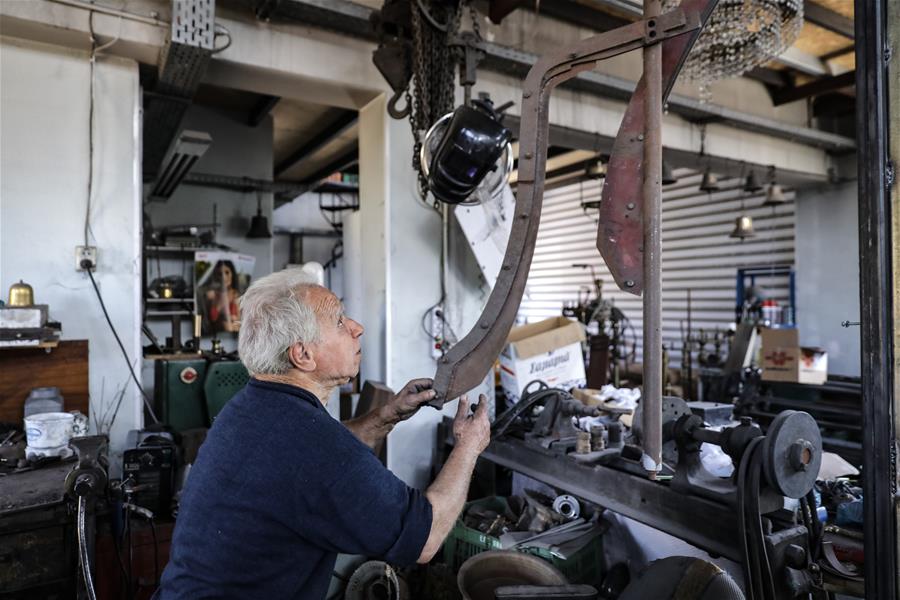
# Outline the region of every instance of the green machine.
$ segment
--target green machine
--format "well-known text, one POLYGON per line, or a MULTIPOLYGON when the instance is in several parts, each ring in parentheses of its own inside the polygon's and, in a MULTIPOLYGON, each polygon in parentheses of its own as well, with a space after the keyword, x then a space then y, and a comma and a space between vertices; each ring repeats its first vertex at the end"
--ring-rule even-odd
POLYGON ((240 361, 192 356, 183 358, 163 358, 155 360, 155 409, 162 422, 179 431, 210 426, 225 405, 249 380, 249 373, 240 361))

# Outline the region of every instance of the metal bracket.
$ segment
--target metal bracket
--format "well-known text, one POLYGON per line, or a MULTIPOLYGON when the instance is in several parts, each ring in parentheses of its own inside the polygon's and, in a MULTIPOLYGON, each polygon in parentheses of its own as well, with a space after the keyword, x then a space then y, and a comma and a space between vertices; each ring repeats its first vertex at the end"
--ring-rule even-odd
MULTIPOLYGON (((683 7, 652 19, 656 23, 652 28, 643 20, 585 39, 564 50, 541 58, 530 70, 524 85, 520 134, 519 175, 515 215, 501 271, 477 326, 471 331, 441 359, 434 379, 435 399, 429 404, 438 407, 475 387, 486 375, 505 342, 516 315, 526 283, 535 245, 542 205, 549 121, 549 97, 555 87, 585 71, 593 68, 597 62, 643 47, 651 31, 657 31, 652 41, 667 44, 681 37, 687 38, 676 50, 681 50, 675 61, 664 59, 664 68, 668 63, 671 82, 696 36, 683 36, 691 31, 697 33, 717 0, 685 0, 683 7)), ((633 98, 629 111, 635 103, 633 98)))

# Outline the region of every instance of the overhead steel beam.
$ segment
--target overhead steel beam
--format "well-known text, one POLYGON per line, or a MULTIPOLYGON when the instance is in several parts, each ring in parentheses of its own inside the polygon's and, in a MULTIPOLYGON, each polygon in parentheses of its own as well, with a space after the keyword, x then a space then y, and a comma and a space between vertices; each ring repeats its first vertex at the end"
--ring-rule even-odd
POLYGON ((293 152, 276 166, 274 172, 276 177, 282 174, 323 147, 355 125, 358 119, 358 113, 354 111, 343 111, 324 129, 293 152))
MULTIPOLYGON (((747 113, 677 94, 670 94, 667 104, 668 111, 692 121, 707 122, 721 122, 739 129, 761 133, 836 152, 848 152, 855 149, 855 141, 850 138, 811 128, 791 125, 775 120, 747 113)), ((565 85, 607 98, 629 100, 637 85, 630 80, 594 71, 584 71, 565 85)), ((484 67, 518 76, 524 75, 537 60, 536 55, 486 42, 482 45, 486 53, 484 67)))
POLYGON ((354 147, 353 149, 341 155, 304 179, 302 183, 310 189, 320 182, 323 179, 336 172, 358 163, 359 157, 358 147, 354 147))
POLYGON ((817 80, 804 85, 792 88, 786 88, 773 92, 772 96, 774 105, 776 106, 837 90, 848 87, 855 86, 856 78, 855 70, 835 76, 817 80))
POLYGON ((823 6, 807 0, 804 4, 804 19, 809 22, 839 34, 853 40, 855 36, 853 19, 844 16, 823 6))
POLYGON ((817 77, 822 76, 829 75, 830 71, 822 60, 818 57, 798 49, 792 46, 777 57, 773 58, 774 61, 801 73, 817 77))
POLYGON ((258 126, 278 103, 282 99, 277 96, 263 95, 251 111, 247 121, 249 126, 254 127, 258 126))
MULTIPOLYGON (((550 125, 548 136, 548 145, 575 150, 586 150, 602 155, 611 153, 613 137, 560 126, 550 125)), ((714 173, 724 176, 739 177, 746 174, 748 167, 764 170, 770 165, 763 160, 757 163, 741 161, 707 154, 704 158, 704 166, 708 163, 714 173)), ((825 183, 827 179, 824 175, 817 176, 807 173, 779 167, 778 174, 780 182, 792 188, 801 188, 825 183)), ((697 153, 693 151, 664 147, 664 159, 674 168, 700 168, 697 157, 697 153)), ((511 130, 514 138, 518 138, 521 118, 514 115, 503 115, 503 125, 511 130)))
MULTIPOLYGON (((671 94, 667 106, 669 111, 693 121, 720 122, 739 129, 760 133, 835 152, 852 152, 855 148, 855 141, 850 138, 807 127, 792 125, 680 95, 671 94)), ((373 9, 345 0, 280 0, 274 18, 291 18, 312 25, 367 39, 374 40, 374 33, 368 21, 373 9)), ((576 88, 603 97, 628 101, 637 85, 633 81, 594 71, 586 71, 564 84, 564 87, 576 88)), ((537 55, 495 44, 484 42, 486 55, 483 68, 523 77, 537 60, 537 55)), ((622 0, 623 5, 634 4, 628 0, 622 0)))
POLYGON ((778 88, 786 86, 790 84, 788 76, 785 72, 763 67, 757 67, 742 75, 747 78, 762 82, 764 84, 778 88))
POLYGON ((852 44, 827 53, 820 56, 821 61, 827 62, 834 59, 855 52, 855 44, 852 44))
MULTIPOLYGON (((584 8, 599 15, 607 11, 613 15, 619 16, 622 21, 633 21, 642 17, 644 2, 633 0, 591 0, 586 6, 594 6, 593 11, 589 8, 584 8)), ((791 68, 810 75, 819 76, 828 74, 827 68, 816 57, 792 47, 787 51, 773 60, 791 68)), ((807 12, 812 6, 812 13, 818 19, 814 21, 805 15, 805 19, 853 39, 853 22, 832 11, 806 1, 807 12)), ((549 10, 544 5, 555 5, 565 3, 555 1, 543 3, 540 10, 545 14, 558 9, 554 8, 549 10)), ((578 25, 592 25, 590 18, 586 16, 578 25)))

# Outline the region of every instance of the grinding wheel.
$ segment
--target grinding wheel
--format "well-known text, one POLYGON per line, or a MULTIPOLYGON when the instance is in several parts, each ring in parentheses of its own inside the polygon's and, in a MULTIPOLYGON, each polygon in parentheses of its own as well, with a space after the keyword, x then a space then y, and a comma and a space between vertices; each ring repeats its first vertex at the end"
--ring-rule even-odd
POLYGON ((766 479, 771 487, 784 496, 799 499, 808 493, 815 483, 822 460, 822 443, 820 430, 815 420, 807 412, 787 410, 777 415, 768 428, 763 446, 763 467, 766 479))

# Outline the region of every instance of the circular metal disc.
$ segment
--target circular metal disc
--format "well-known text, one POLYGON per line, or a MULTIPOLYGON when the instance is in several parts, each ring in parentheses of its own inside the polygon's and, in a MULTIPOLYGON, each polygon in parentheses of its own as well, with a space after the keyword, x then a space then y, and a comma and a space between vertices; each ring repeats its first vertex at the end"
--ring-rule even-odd
POLYGON ((818 474, 822 459, 822 445, 820 429, 814 419, 807 412, 787 410, 781 413, 773 420, 767 432, 763 447, 764 457, 763 468, 768 483, 782 495, 796 499, 803 497, 813 486, 818 474), (792 459, 791 453, 800 454, 805 469, 796 467, 797 461, 792 459))

